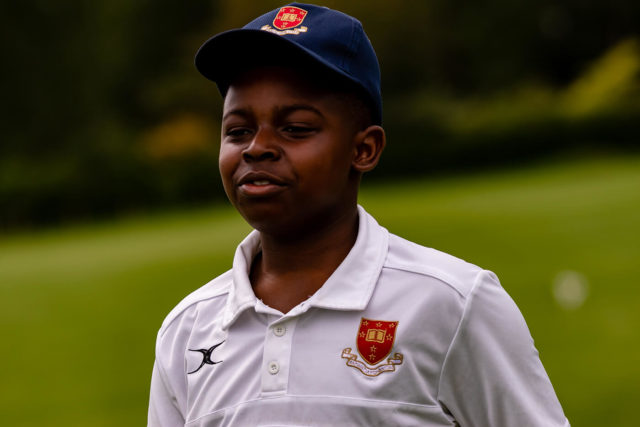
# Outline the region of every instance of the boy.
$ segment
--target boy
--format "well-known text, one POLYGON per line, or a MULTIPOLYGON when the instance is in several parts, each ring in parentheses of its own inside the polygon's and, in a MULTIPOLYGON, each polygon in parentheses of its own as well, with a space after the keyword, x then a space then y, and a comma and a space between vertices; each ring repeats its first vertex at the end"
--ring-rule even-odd
POLYGON ((385 145, 377 57, 359 22, 339 12, 312 5, 294 3, 261 16, 244 27, 211 37, 198 51, 195 65, 204 76, 216 82, 224 98, 219 168, 228 199, 255 230, 237 248, 232 269, 191 294, 168 315, 158 335, 149 412, 149 426, 357 425, 440 426, 568 426, 520 312, 493 274, 451 256, 409 242, 388 233, 356 203, 361 174, 374 168, 385 145))

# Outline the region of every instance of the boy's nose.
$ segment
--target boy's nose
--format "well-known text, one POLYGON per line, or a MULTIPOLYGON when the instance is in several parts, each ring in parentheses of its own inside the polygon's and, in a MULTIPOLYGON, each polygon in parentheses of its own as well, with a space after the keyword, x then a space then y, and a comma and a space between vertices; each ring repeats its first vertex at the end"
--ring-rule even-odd
POLYGON ((244 161, 254 161, 267 160, 269 159, 274 160, 280 157, 279 149, 275 143, 275 136, 268 130, 259 128, 250 144, 243 150, 242 154, 244 161))

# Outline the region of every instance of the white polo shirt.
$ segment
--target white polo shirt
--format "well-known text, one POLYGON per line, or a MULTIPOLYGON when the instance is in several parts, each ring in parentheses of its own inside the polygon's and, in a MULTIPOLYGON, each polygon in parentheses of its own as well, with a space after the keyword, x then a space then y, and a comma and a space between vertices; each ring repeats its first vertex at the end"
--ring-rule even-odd
POLYGON ((338 269, 314 295, 285 314, 267 306, 255 297, 248 278, 251 261, 260 248, 259 234, 254 231, 237 247, 232 269, 186 297, 166 318, 158 334, 149 408, 149 426, 456 426, 568 426, 566 419, 519 310, 492 273, 441 252, 415 244, 390 234, 359 206, 359 230, 356 243, 338 269))

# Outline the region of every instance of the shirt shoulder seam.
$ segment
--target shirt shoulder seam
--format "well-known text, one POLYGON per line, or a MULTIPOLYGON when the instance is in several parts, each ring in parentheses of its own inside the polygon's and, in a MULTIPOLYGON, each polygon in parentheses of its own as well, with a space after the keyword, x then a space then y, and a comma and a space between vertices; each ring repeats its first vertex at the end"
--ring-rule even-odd
POLYGON ((179 303, 175 307, 166 317, 161 327, 159 335, 160 339, 163 336, 175 320, 179 318, 183 313, 191 307, 201 302, 209 300, 228 294, 231 283, 231 280, 226 277, 231 272, 229 270, 193 292, 186 297, 179 303), (218 288, 214 290, 211 290, 214 286, 218 288), (219 286, 216 282, 222 282, 219 286))
POLYGON ((382 269, 389 269, 407 272, 429 277, 433 278, 437 280, 456 291, 464 300, 468 297, 462 291, 462 284, 452 276, 441 270, 436 268, 431 268, 421 265, 391 264, 385 264, 382 269))

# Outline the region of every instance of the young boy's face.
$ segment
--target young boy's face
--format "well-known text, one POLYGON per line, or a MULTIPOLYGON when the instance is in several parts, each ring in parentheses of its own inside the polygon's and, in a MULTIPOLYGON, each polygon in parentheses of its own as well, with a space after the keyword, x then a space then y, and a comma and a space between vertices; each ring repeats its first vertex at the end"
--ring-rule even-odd
POLYGON ((340 97, 319 89, 301 75, 289 69, 271 67, 253 70, 232 82, 224 101, 219 166, 224 188, 231 202, 247 221, 259 231, 277 234, 282 237, 295 236, 304 231, 319 230, 346 215, 352 214, 356 205, 359 176, 352 168, 355 137, 359 130, 350 116, 349 109, 340 102, 340 97))

